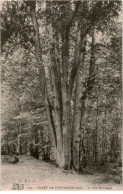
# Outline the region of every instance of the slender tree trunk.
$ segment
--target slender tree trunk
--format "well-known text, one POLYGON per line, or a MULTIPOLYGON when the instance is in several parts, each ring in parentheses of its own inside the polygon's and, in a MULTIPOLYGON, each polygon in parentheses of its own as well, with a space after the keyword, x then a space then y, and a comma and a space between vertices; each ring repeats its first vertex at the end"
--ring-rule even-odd
POLYGON ((74 115, 74 119, 73 136, 73 165, 76 171, 78 171, 80 168, 80 161, 79 157, 80 157, 79 151, 81 136, 80 126, 81 124, 81 112, 82 104, 81 99, 84 86, 83 85, 84 80, 83 79, 82 71, 84 63, 84 55, 86 43, 85 45, 85 38, 83 41, 81 38, 81 32, 79 32, 78 37, 78 48, 79 52, 78 67, 76 81, 76 91, 75 98, 74 115))
POLYGON ((22 149, 21 142, 22 128, 21 123, 22 121, 20 119, 19 129, 18 142, 17 150, 18 154, 22 154, 22 149))
POLYGON ((98 152, 97 147, 98 149, 97 145, 98 141, 97 142, 98 134, 98 96, 97 98, 97 105, 96 118, 96 123, 94 137, 95 135, 94 139, 95 137, 94 148, 94 162, 97 162, 98 160, 97 156, 98 158, 98 152))
POLYGON ((34 40, 35 42, 35 50, 37 62, 38 67, 39 71, 39 79, 41 92, 43 100, 45 99, 45 71, 44 66, 42 60, 42 50, 40 45, 39 30, 39 26, 36 16, 36 3, 37 2, 34 1, 30 2, 30 7, 31 11, 32 21, 35 32, 34 40))
POLYGON ((52 70, 53 86, 55 100, 54 101, 55 118, 56 119, 55 123, 56 129, 57 145, 57 162, 59 166, 60 167, 64 167, 64 163, 63 148, 63 143, 62 128, 61 112, 61 110, 60 99, 58 89, 57 81, 55 73, 55 70, 53 66, 52 65, 52 70))
POLYGON ((81 130, 80 132, 83 123, 82 122, 84 118, 83 118, 85 114, 84 115, 85 109, 87 107, 84 107, 88 100, 87 95, 92 89, 93 87, 95 76, 95 29, 94 27, 92 38, 91 55, 90 60, 89 77, 87 80, 86 89, 83 83, 85 81, 83 76, 84 76, 82 71, 83 69, 85 55, 84 53, 86 48, 85 39, 82 38, 81 32, 79 32, 78 40, 79 58, 78 63, 78 67, 76 81, 76 94, 74 112, 74 118, 73 137, 73 163, 74 167, 77 171, 80 169, 79 156, 79 151, 81 135, 81 130))
POLYGON ((68 74, 69 56, 69 30, 64 30, 62 33, 62 93, 63 111, 62 125, 63 131, 63 143, 64 161, 64 167, 65 169, 70 168, 71 158, 71 137, 70 120, 70 97, 68 89, 68 74))
POLYGON ((42 62, 42 53, 40 44, 39 31, 39 27, 38 22, 36 16, 35 10, 36 6, 36 2, 31 2, 31 12, 32 20, 35 32, 35 48, 37 63, 39 70, 39 79, 41 92, 42 96, 46 109, 47 116, 48 120, 49 128, 51 132, 52 142, 52 144, 56 152, 57 141, 56 138, 56 134, 54 121, 52 111, 50 105, 50 104, 47 94, 46 84, 45 75, 45 71, 44 66, 42 62), (45 92, 46 90, 46 94, 45 92))
MULTIPOLYGON (((45 104, 47 116, 49 128, 51 135, 51 142, 54 149, 55 155, 56 156, 57 140, 56 136, 55 125, 53 116, 52 112, 52 108, 48 99, 47 94, 47 90, 46 93, 45 104)), ((57 159, 55 156, 55 160, 57 160, 57 159)))

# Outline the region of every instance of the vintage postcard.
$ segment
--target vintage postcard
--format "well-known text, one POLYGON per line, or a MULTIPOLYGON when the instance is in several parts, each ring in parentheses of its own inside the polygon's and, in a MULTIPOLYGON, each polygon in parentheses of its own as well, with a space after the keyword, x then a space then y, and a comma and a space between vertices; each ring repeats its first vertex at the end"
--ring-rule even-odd
POLYGON ((35 0, 9 0, 7 1, 0 1, 1 23, 1 177, 0 182, 2 191, 9 190, 27 190, 31 191, 46 190, 73 190, 77 191, 82 190, 123 190, 122 175, 122 86, 122 1, 118 0, 35 0))

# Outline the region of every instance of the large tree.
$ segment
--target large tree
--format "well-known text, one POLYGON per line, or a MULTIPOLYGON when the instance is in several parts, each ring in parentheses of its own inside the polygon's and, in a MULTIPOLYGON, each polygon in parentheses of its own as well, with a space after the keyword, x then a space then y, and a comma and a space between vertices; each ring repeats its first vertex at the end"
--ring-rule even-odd
POLYGON ((39 88, 42 95, 42 100, 46 109, 49 127, 52 135, 52 142, 56 152, 56 159, 58 166, 66 169, 72 166, 77 172, 80 168, 80 151, 81 143, 83 146, 83 152, 85 152, 83 142, 83 138, 81 130, 83 123, 85 112, 85 107, 88 100, 88 94, 92 91, 95 78, 96 65, 95 52, 95 48, 96 42, 95 37, 99 30, 104 31, 111 20, 118 16, 120 9, 121 1, 48 1, 44 2, 36 1, 21 1, 19 2, 6 2, 3 10, 2 17, 3 21, 2 26, 2 40, 3 50, 8 41, 21 46, 29 50, 36 58, 36 65, 39 71, 39 81, 40 85, 39 88), (87 53, 89 53, 88 60, 86 59, 87 53), (83 72, 86 67, 86 73, 83 72), (91 40, 90 45, 87 43, 91 40))

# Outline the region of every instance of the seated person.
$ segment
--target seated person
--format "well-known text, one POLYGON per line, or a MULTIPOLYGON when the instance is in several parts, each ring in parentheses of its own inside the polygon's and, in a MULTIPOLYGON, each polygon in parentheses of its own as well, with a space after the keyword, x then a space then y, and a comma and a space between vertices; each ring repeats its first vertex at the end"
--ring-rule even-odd
POLYGON ((14 154, 12 161, 13 165, 14 164, 18 162, 19 162, 19 158, 15 155, 14 154))

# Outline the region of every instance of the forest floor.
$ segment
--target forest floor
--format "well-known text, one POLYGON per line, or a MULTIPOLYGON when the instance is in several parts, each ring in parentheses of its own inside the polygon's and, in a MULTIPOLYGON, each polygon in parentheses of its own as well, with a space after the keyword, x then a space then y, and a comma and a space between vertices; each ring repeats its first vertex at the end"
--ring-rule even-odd
MULTIPOLYGON (((89 173, 77 174, 75 172, 68 170, 63 170, 58 168, 54 165, 40 160, 36 160, 36 159, 30 156, 19 156, 20 161, 16 164, 12 164, 7 162, 6 161, 2 162, 1 178, 1 185, 2 190, 24 189, 25 190, 123 190, 123 184, 118 184, 111 181, 106 181, 106 174, 104 173, 99 173, 97 172, 93 173, 89 173), (19 185, 20 187, 17 186, 19 185)), ((3 161, 3 155, 2 157, 2 161, 3 161)))

